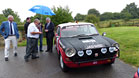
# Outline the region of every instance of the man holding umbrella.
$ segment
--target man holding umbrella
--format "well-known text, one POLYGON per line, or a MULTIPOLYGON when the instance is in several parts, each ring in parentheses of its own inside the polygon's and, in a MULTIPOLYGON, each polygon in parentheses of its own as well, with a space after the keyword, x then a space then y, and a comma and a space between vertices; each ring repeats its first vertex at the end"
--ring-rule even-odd
POLYGON ((45 30, 46 34, 47 48, 46 52, 52 52, 53 47, 53 43, 54 31, 54 24, 52 23, 50 18, 48 16, 46 19, 45 30))

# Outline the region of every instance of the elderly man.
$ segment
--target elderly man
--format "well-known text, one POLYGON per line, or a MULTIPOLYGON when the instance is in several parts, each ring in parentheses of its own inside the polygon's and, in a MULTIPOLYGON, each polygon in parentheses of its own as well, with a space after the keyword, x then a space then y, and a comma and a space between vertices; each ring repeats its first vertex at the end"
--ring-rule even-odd
POLYGON ((47 48, 46 52, 52 52, 53 44, 54 30, 54 24, 52 23, 50 18, 48 16, 46 19, 45 29, 47 42, 47 48))
POLYGON ((2 22, 0 29, 0 35, 1 33, 4 38, 5 44, 5 61, 9 61, 8 60, 9 53, 10 45, 11 40, 13 45, 13 50, 14 56, 17 56, 17 50, 16 52, 17 46, 17 40, 19 37, 19 35, 17 25, 14 21, 13 23, 14 17, 11 15, 8 16, 8 21, 2 22))
POLYGON ((32 55, 32 59, 35 59, 40 57, 36 55, 37 53, 36 49, 37 43, 39 36, 39 34, 43 34, 42 33, 41 31, 40 33, 38 28, 40 21, 37 19, 35 19, 34 22, 29 25, 27 33, 28 43, 26 49, 27 47, 26 51, 26 55, 24 57, 25 61, 28 62, 28 57, 29 59, 30 55, 32 55))

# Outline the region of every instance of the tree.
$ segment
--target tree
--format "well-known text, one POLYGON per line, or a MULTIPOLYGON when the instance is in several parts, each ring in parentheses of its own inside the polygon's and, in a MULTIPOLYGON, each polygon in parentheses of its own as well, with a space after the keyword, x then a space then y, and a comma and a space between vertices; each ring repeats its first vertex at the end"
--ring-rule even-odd
POLYGON ((113 19, 121 19, 121 13, 119 13, 115 12, 114 14, 113 12, 113 19))
POLYGON ((124 8, 121 12, 122 13, 127 13, 127 12, 131 14, 133 19, 136 18, 138 18, 139 16, 139 9, 138 9, 136 4, 134 2, 132 3, 131 3, 124 8))
POLYGON ((100 19, 101 21, 114 19, 113 13, 111 12, 107 12, 103 13, 100 17, 100 19))
POLYGON ((7 9, 6 9, 2 11, 4 16, 7 17, 9 16, 7 15, 12 15, 14 17, 14 21, 18 23, 22 22, 21 21, 21 19, 19 17, 18 13, 13 11, 13 10, 9 8, 7 9))
POLYGON ((126 12, 122 13, 121 14, 121 18, 125 20, 126 21, 128 21, 132 16, 130 13, 126 12))
POLYGON ((71 12, 70 11, 68 7, 63 8, 60 6, 61 7, 56 7, 58 8, 54 7, 52 8, 54 13, 57 15, 53 15, 51 18, 55 25, 57 25, 63 23, 72 22, 73 20, 73 18, 71 14, 73 13, 71 12))
POLYGON ((97 16, 100 16, 100 14, 98 10, 94 9, 89 9, 88 14, 88 15, 93 14, 97 16))
POLYGON ((2 14, 0 14, 0 26, 2 22, 7 20, 7 18, 2 14))
POLYGON ((99 18, 92 14, 88 15, 87 15, 85 19, 86 22, 94 23, 95 24, 99 23, 99 18))
POLYGON ((80 21, 84 21, 86 16, 87 15, 83 15, 79 13, 77 13, 77 14, 74 18, 74 20, 80 21))

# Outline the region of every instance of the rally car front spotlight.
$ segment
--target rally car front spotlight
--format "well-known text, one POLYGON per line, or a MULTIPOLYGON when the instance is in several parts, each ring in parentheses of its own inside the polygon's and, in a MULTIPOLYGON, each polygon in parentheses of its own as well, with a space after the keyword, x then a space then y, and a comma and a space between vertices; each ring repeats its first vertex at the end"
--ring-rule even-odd
POLYGON ((107 48, 102 48, 101 51, 104 55, 107 51, 107 48))

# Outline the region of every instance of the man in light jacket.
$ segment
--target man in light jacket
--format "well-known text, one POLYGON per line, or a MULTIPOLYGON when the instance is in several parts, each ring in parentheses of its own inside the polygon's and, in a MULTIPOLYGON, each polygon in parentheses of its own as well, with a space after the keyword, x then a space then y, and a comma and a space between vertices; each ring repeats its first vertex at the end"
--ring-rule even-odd
POLYGON ((10 45, 11 40, 13 45, 13 50, 14 56, 17 56, 17 39, 19 38, 19 34, 18 30, 17 25, 14 21, 13 23, 14 17, 11 15, 8 16, 8 21, 6 21, 2 22, 1 26, 0 27, 0 34, 4 37, 5 45, 5 52, 4 50, 5 54, 5 61, 8 61, 9 53, 10 45))

